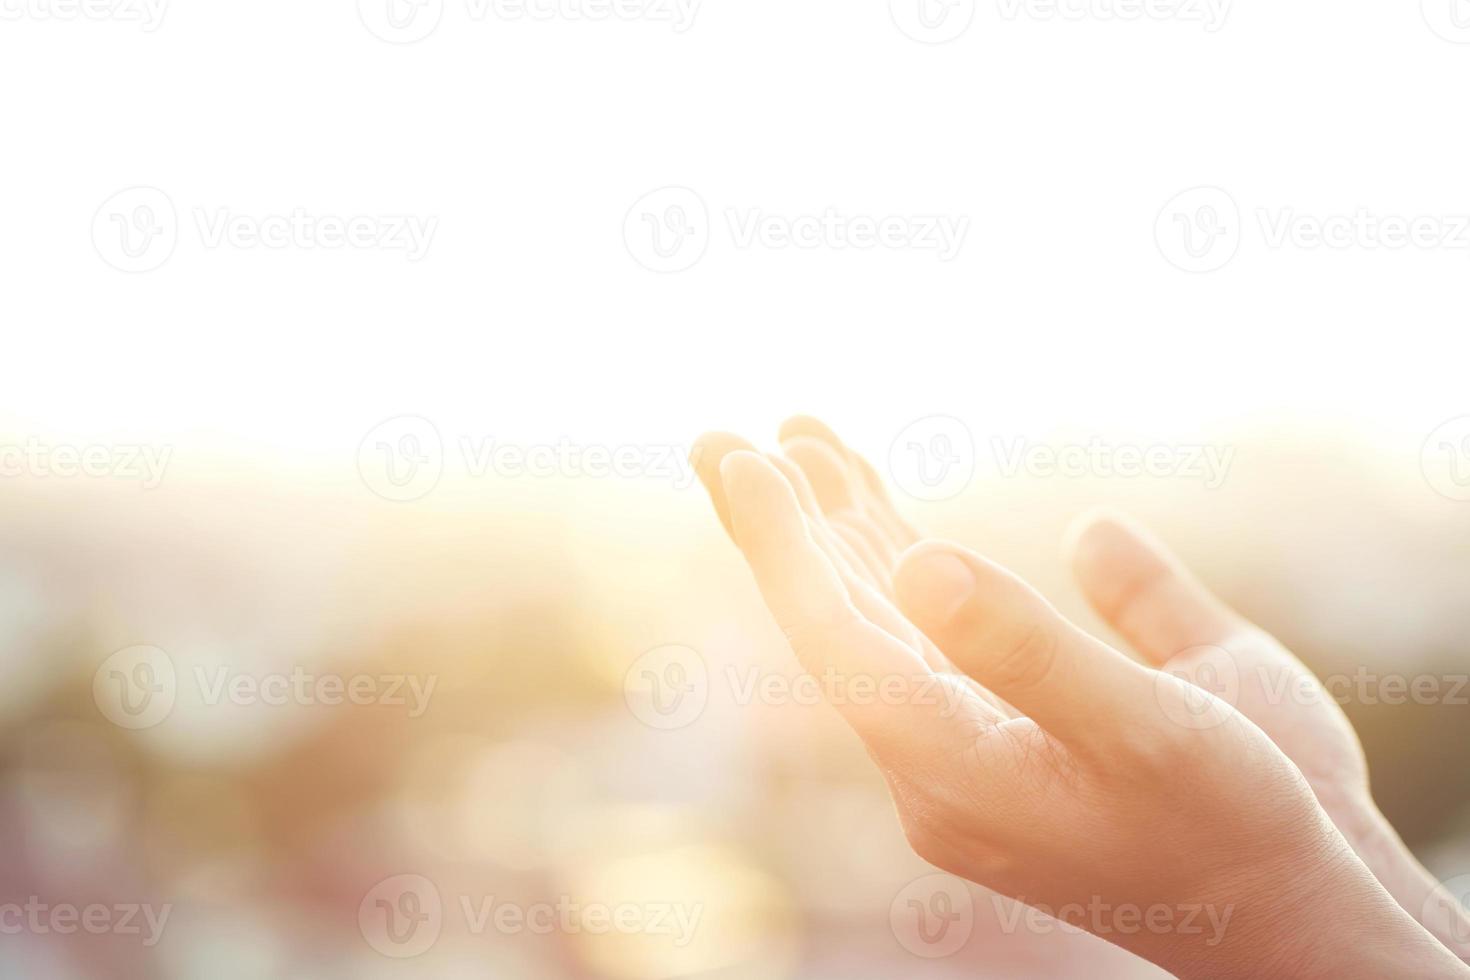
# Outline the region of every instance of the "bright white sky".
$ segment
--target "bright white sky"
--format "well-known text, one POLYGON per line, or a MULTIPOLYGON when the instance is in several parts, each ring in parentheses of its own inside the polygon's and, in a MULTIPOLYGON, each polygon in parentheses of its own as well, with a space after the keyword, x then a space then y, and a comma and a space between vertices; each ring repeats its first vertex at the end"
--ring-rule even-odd
POLYGON ((305 453, 352 445, 383 418, 414 412, 454 429, 518 440, 681 441, 708 425, 767 433, 790 411, 822 413, 871 450, 912 419, 945 412, 998 431, 1041 434, 1059 427, 1183 434, 1302 416, 1355 432, 1381 425, 1415 439, 1469 408, 1468 249, 1270 248, 1261 214, 1441 216, 1470 213, 1464 182, 1470 130, 1460 124, 1470 58, 1427 28, 1414 4, 1363 6, 1343 18, 1322 9, 1239 6, 1216 34, 1187 23, 1006 21, 983 3, 970 32, 945 46, 918 45, 895 29, 882 5, 708 4, 684 35, 657 23, 478 23, 451 2, 439 32, 414 46, 387 46, 358 24, 351 6, 269 1, 249 19, 220 4, 179 9, 155 36, 122 25, 19 23, 0 36, 0 80, 13 92, 46 77, 48 100, 13 99, 6 112, 46 150, 8 156, 0 252, 6 278, 4 435, 129 435, 305 453), (971 220, 961 253, 948 264, 929 251, 739 248, 726 211, 796 217, 831 208, 849 215, 956 215, 971 220), (259 217, 301 208, 315 215, 422 215, 440 219, 428 257, 410 264, 401 252, 206 248, 201 224, 225 212, 259 217), (635 263, 623 237, 623 218, 645 192, 674 184, 695 188, 711 215, 709 250, 692 270, 659 275, 635 263), (180 216, 177 250, 159 270, 128 276, 103 262, 88 231, 101 203, 134 184, 165 189, 180 216), (1241 209, 1239 255, 1220 271, 1192 275, 1168 264, 1154 241, 1155 218, 1176 193, 1202 184, 1225 188, 1241 209), (273 59, 245 58, 254 32, 273 59), (100 75, 122 80, 107 92, 84 81, 100 75), (160 43, 163 30, 188 35, 191 44, 160 43))

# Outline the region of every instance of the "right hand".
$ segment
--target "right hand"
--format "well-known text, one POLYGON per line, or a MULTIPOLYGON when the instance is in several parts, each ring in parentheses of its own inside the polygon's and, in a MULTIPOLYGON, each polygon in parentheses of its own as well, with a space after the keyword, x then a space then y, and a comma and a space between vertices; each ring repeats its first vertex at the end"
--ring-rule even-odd
POLYGON ((768 603, 806 669, 920 688, 936 679, 963 689, 959 712, 944 716, 918 696, 877 705, 838 705, 884 770, 911 843, 929 861, 1019 900, 1051 909, 1107 907, 1166 910, 1176 923, 1188 908, 1207 906, 1232 917, 1223 940, 1211 948, 1197 935, 1081 925, 1183 976, 1462 976, 1465 969, 1397 908, 1323 812, 1298 770, 1258 728, 1229 706, 1174 677, 1139 665, 1061 618, 1042 598, 1009 573, 956 546, 928 542, 906 552, 891 583, 903 623, 895 624, 869 593, 845 576, 830 540, 803 513, 788 468, 740 450, 719 454, 719 484, 727 521, 768 603), (1215 716, 1207 727, 1182 726, 1167 720, 1201 706, 1215 716), (936 668, 929 641, 978 687, 936 668))

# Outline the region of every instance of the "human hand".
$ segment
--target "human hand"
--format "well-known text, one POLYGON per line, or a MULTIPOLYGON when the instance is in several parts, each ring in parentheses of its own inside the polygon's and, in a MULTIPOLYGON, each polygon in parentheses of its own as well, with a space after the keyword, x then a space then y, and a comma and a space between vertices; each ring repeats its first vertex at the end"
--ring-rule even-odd
POLYGON ((1362 747, 1342 708, 1307 667, 1269 634, 1242 618, 1212 594, 1158 541, 1126 519, 1109 515, 1079 523, 1070 550, 1077 579, 1092 605, 1149 663, 1221 696, 1264 731, 1301 771, 1318 800, 1350 845, 1401 906, 1462 959, 1470 958, 1470 915, 1415 859, 1373 801, 1362 747))
POLYGON ((820 509, 841 503, 821 474, 827 452, 788 440, 791 455, 817 454, 800 468, 780 458, 762 459, 730 436, 704 440, 700 469, 775 615, 807 670, 866 677, 915 690, 939 677, 959 694, 946 714, 922 698, 887 698, 882 705, 837 705, 883 769, 912 844, 930 861, 1023 901, 1059 908, 1104 900, 1137 908, 1230 907, 1233 927, 1216 947, 1190 936, 1104 929, 1101 935, 1183 976, 1284 975, 1461 975, 1462 968, 1394 906, 1317 805, 1300 773, 1258 728, 1216 698, 1203 700, 1215 723, 1198 729, 1173 724, 1151 706, 1194 711, 1201 698, 1186 682, 1135 663, 1063 620, 1043 599, 1007 572, 955 546, 928 543, 906 553, 888 582, 883 556, 901 544, 904 527, 877 508, 869 486, 829 522, 820 509))

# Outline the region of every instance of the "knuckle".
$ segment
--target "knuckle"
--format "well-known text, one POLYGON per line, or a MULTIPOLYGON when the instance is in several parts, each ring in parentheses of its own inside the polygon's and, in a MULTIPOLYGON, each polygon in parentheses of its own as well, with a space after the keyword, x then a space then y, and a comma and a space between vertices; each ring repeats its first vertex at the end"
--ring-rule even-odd
POLYGON ((1028 690, 1043 686, 1054 670, 1058 655, 1059 638, 1056 630, 1048 623, 1038 622, 1029 625, 999 647, 999 651, 989 666, 989 675, 997 686, 1011 690, 1028 690))

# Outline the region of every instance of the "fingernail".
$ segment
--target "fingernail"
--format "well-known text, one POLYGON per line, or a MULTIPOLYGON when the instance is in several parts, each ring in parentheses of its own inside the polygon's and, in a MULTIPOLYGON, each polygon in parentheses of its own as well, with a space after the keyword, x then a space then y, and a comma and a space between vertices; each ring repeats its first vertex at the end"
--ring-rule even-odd
POLYGON ((905 559, 900 567, 895 586, 901 604, 909 615, 921 624, 940 625, 949 623, 973 594, 977 580, 969 564, 951 551, 936 548, 918 552, 905 559))

